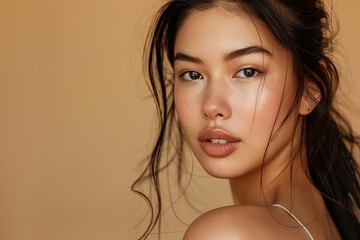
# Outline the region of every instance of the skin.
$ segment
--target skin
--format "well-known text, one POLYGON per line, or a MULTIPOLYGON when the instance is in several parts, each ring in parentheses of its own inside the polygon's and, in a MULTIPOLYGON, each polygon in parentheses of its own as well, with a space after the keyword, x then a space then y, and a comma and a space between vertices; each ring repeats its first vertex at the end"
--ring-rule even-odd
POLYGON ((287 114, 294 99, 294 80, 292 74, 292 62, 289 52, 280 45, 262 23, 242 15, 230 13, 218 8, 193 12, 186 18, 178 31, 175 42, 175 58, 174 65, 175 83, 174 96, 176 112, 186 139, 200 163, 208 173, 215 177, 229 179, 235 205, 213 210, 199 217, 187 230, 184 239, 298 239, 308 239, 307 233, 281 209, 268 207, 277 202, 288 208, 309 230, 315 239, 340 239, 338 233, 319 193, 306 176, 306 159, 300 157, 300 152, 305 153, 305 149, 299 147, 300 132, 299 128, 302 120, 302 115, 308 114, 315 106, 303 98, 298 109, 292 112, 281 127, 280 126, 287 114), (230 154, 224 157, 211 157, 202 150, 199 140, 202 131, 207 128, 221 129, 240 140, 238 147, 230 154), (239 55, 233 52, 250 47, 257 48, 255 53, 239 55), (290 162, 292 158, 294 162, 292 173, 292 187, 290 180, 290 162), (261 167, 265 150, 266 154, 263 171, 261 167), (270 136, 273 137, 266 152, 270 136), (262 172, 262 188, 259 186, 262 172))

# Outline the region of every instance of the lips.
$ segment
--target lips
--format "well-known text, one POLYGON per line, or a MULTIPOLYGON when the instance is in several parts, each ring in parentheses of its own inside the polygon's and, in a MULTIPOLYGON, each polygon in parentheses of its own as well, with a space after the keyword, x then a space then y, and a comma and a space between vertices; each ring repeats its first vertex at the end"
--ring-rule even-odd
POLYGON ((200 135, 199 140, 203 151, 208 155, 212 157, 224 157, 232 153, 238 147, 240 143, 240 139, 237 138, 232 136, 224 130, 221 129, 207 128, 200 135))

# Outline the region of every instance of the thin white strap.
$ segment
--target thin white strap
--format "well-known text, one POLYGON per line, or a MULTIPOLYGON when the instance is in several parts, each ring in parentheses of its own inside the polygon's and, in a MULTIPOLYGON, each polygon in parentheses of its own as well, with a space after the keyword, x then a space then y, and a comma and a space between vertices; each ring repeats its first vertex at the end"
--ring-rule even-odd
POLYGON ((291 217, 293 217, 294 220, 306 231, 309 236, 311 240, 315 240, 314 239, 308 230, 294 215, 287 209, 283 206, 279 204, 275 204, 271 205, 274 207, 278 207, 282 209, 288 213, 291 217))

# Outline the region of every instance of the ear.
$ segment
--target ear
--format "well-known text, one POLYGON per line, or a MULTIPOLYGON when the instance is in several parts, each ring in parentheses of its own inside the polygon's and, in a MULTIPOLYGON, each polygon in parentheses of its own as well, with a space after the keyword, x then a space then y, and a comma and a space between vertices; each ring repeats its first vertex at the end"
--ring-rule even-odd
POLYGON ((320 101, 322 96, 319 88, 316 84, 308 79, 306 79, 305 82, 305 87, 301 100, 299 108, 299 114, 302 115, 306 115, 312 112, 313 110, 317 105, 320 101))

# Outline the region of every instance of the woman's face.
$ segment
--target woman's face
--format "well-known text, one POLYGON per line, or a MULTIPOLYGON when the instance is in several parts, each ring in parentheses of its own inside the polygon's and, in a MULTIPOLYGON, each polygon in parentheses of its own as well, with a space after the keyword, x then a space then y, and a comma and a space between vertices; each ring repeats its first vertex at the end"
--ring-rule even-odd
POLYGON ((295 116, 293 112, 277 134, 275 134, 293 102, 294 91, 291 60, 287 51, 277 42, 264 25, 249 18, 214 8, 208 10, 193 12, 185 19, 178 32, 175 41, 174 64, 175 84, 174 95, 176 112, 186 139, 200 163, 209 174, 222 178, 232 178, 246 175, 260 169, 267 144, 272 131, 274 136, 267 151, 265 162, 278 168, 288 163, 295 116))

